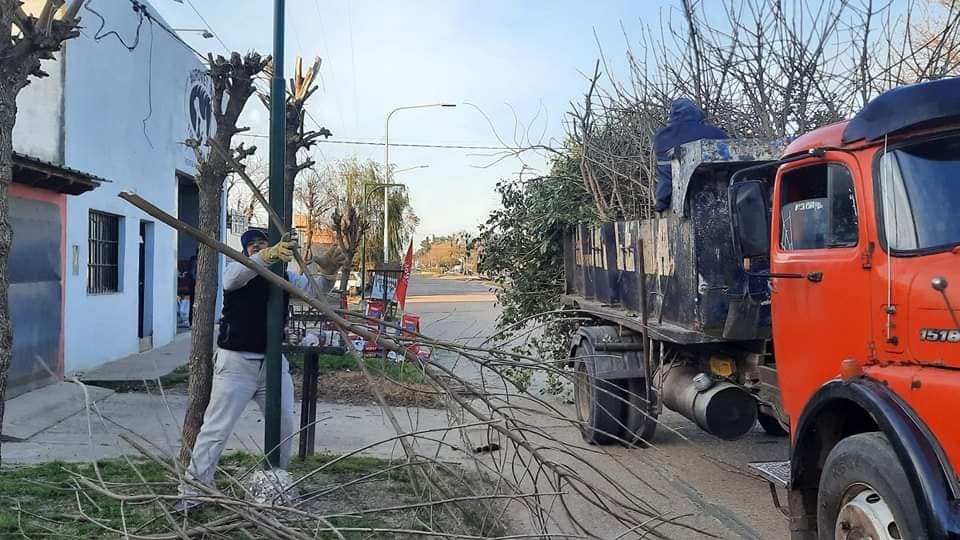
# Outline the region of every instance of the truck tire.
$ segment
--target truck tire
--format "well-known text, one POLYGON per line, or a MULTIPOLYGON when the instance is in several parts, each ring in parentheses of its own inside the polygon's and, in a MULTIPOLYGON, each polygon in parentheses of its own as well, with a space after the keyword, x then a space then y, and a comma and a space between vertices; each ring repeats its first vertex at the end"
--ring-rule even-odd
POLYGON ((758 422, 765 432, 770 435, 780 437, 785 437, 789 435, 788 429, 782 425, 780 421, 774 416, 758 410, 758 422))
POLYGON ((869 432, 850 436, 840 441, 828 455, 821 475, 818 493, 818 532, 821 539, 834 538, 838 539, 859 538, 918 540, 929 538, 921 520, 918 507, 912 496, 907 475, 886 436, 878 432, 869 432))
POLYGON ((612 380, 596 379, 596 370, 593 358, 596 354, 589 340, 584 339, 576 349, 575 357, 576 361, 574 390, 577 418, 580 424, 581 432, 584 441, 590 444, 606 445, 617 442, 621 427, 620 420, 624 406, 624 400, 621 388, 612 380))
POLYGON ((655 393, 649 384, 650 378, 636 378, 621 380, 624 398, 627 402, 624 406, 624 414, 621 418, 624 426, 621 432, 621 437, 628 445, 643 448, 648 447, 652 441, 657 425, 657 406, 655 393))

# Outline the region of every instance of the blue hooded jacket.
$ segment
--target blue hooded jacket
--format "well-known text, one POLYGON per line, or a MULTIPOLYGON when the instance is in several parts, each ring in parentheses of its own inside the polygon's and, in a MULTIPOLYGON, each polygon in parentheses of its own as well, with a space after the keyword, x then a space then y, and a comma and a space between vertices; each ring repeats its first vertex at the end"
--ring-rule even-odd
POLYGON ((655 210, 661 213, 670 207, 672 191, 672 172, 670 162, 670 152, 678 146, 688 142, 703 139, 727 139, 728 135, 723 130, 704 121, 704 113, 691 99, 681 98, 672 102, 669 124, 657 130, 654 139, 654 149, 658 163, 657 169, 656 198, 655 210))

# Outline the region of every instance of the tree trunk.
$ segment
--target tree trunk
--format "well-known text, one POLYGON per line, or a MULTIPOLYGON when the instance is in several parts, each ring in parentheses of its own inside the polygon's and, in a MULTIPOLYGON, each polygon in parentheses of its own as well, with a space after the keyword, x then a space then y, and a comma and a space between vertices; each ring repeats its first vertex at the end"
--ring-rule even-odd
POLYGON ((352 269, 352 262, 355 255, 355 248, 344 252, 347 261, 341 269, 340 280, 340 291, 345 294, 347 291, 348 283, 352 269))
MULTIPOLYGON (((5 408, 7 378, 13 355, 13 329, 8 300, 9 281, 8 258, 12 245, 13 231, 9 221, 9 207, 8 190, 12 180, 13 141, 12 136, 17 111, 15 93, 5 85, 0 85, 0 435, 2 430, 5 408)), ((0 442, 0 456, 2 456, 2 442, 0 442)))
MULTIPOLYGON (((203 416, 210 399, 213 369, 212 359, 214 340, 214 328, 216 313, 216 303, 218 292, 218 266, 219 256, 215 250, 201 245, 197 268, 195 302, 191 341, 190 372, 188 399, 182 434, 182 443, 180 459, 184 466, 188 465, 193 447, 203 423, 203 416)), ((199 189, 199 229, 211 238, 220 238, 221 190, 215 186, 200 184, 199 189)))
POLYGON ((284 225, 289 229, 291 229, 293 212, 293 195, 297 170, 296 163, 297 149, 288 144, 285 148, 284 188, 284 205, 283 212, 280 213, 284 220, 284 225))
POLYGON ((313 237, 314 229, 313 224, 314 208, 307 208, 306 230, 304 244, 304 252, 307 256, 307 260, 312 257, 313 237))

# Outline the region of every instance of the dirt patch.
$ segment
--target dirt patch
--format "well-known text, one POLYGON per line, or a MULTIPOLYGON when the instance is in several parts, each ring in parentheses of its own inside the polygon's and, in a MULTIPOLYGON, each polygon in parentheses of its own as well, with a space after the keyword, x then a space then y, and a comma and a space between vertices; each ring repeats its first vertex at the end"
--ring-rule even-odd
MULTIPOLYGON (((376 398, 367 380, 355 365, 346 361, 341 364, 335 364, 331 361, 323 364, 324 371, 319 375, 318 388, 318 401, 365 405, 376 403, 376 398)), ((407 370, 397 371, 389 377, 382 375, 374 359, 371 366, 374 382, 389 405, 403 407, 443 408, 443 401, 434 386, 422 382, 422 378, 410 374, 407 370), (403 382, 396 382, 398 378, 403 382)), ((141 392, 159 393, 160 388, 155 381, 92 381, 88 384, 112 389, 118 393, 141 392)), ((188 369, 184 366, 161 378, 160 382, 164 393, 170 395, 186 395, 188 391, 188 369)), ((302 369, 298 359, 291 359, 291 372, 294 384, 295 400, 302 400, 302 369)))
MULTIPOLYGON (((366 405, 377 402, 370 384, 360 371, 338 371, 320 374, 318 385, 318 400, 325 402, 366 405)), ((413 382, 399 383, 382 376, 373 375, 373 382, 383 395, 386 402, 392 406, 409 407, 442 408, 443 404, 435 387, 427 384, 413 382)), ((296 400, 301 400, 302 374, 296 371, 293 375, 296 400)))

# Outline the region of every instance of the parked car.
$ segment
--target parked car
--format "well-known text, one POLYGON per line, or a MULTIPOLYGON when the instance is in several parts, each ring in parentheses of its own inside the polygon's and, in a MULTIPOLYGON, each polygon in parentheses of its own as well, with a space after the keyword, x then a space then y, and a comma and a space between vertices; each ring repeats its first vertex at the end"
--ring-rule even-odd
MULTIPOLYGON (((347 293, 350 295, 360 295, 361 287, 361 278, 359 272, 352 271, 347 282, 347 293)), ((338 278, 332 289, 333 292, 340 292, 340 286, 339 275, 338 278)))

